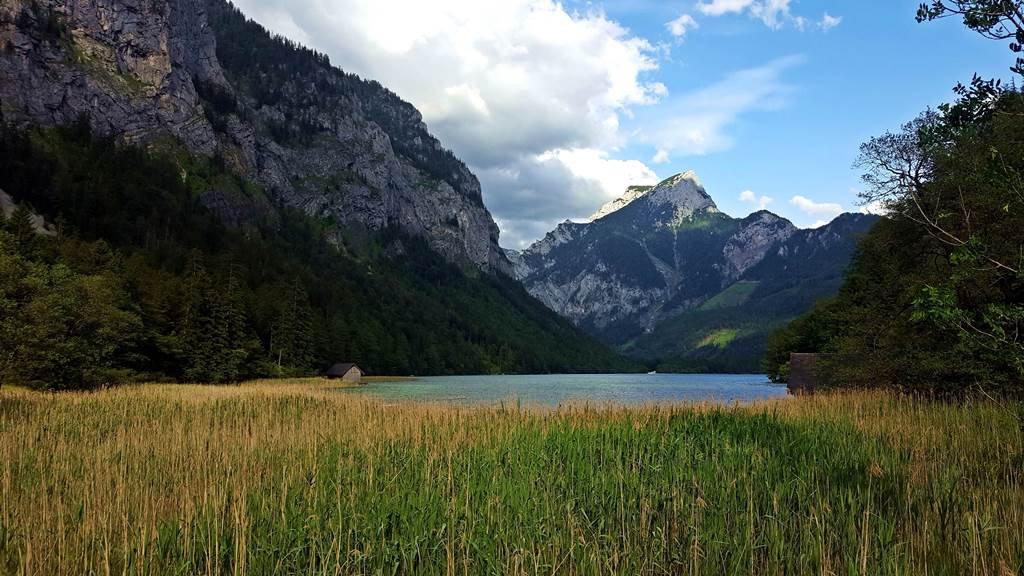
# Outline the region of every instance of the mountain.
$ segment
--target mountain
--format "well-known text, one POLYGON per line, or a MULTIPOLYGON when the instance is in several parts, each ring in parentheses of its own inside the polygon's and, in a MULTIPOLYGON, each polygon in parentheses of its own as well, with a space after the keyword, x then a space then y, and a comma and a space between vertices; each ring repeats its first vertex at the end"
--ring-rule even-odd
POLYGON ((4 207, 0 228, 0 349, 11 351, 0 361, 0 381, 47 387, 88 387, 141 378, 211 382, 314 372, 338 360, 355 360, 372 373, 586 372, 631 370, 636 367, 541 304, 508 275, 512 267, 498 246, 498 229, 482 202, 478 179, 430 134, 416 109, 383 87, 333 68, 326 57, 269 33, 224 0, 0 0, 0 186, 4 207), (53 224, 54 234, 37 235, 33 219, 53 224))
POLYGON ((603 207, 589 223, 565 222, 523 252, 508 252, 516 275, 533 294, 552 309, 599 338, 637 357, 661 361, 665 369, 756 370, 769 329, 808 310, 815 300, 836 293, 859 237, 873 224, 877 217, 846 213, 822 228, 804 231, 769 211, 760 211, 738 220, 720 212, 693 171, 675 175, 652 187, 631 187, 622 198, 603 207))
MULTIPOLYGON (((491 270, 510 271, 498 243, 498 229, 483 203, 478 179, 431 135, 417 109, 375 82, 366 81, 331 66, 327 57, 270 35, 225 0, 14 0, 0 4, 0 93, 3 120, 14 125, 62 125, 87 116, 94 132, 128 144, 151 145, 169 137, 185 145, 192 154, 217 158, 233 172, 263 186, 272 201, 336 223, 338 235, 355 225, 375 230, 394 226, 423 239, 452 262, 466 261, 491 270)), ((229 223, 248 224, 274 216, 267 200, 216 186, 202 191, 203 203, 229 223)))
POLYGON ((588 220, 592 222, 620 209, 627 205, 636 199, 645 195, 651 190, 652 186, 629 186, 625 194, 608 202, 598 209, 588 220))

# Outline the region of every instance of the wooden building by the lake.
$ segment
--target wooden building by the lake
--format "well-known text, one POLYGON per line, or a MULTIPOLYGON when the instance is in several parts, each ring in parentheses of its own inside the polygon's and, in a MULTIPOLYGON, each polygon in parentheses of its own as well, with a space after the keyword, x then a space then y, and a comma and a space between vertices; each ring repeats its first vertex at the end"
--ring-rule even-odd
POLYGON ((788 390, 795 395, 809 394, 833 387, 837 384, 837 369, 842 361, 853 361, 849 355, 840 355, 828 353, 790 353, 790 369, 788 383, 788 390))
POLYGON ((330 379, 338 379, 347 382, 353 382, 357 383, 361 382, 364 373, 361 368, 354 363, 337 363, 329 368, 326 375, 330 379))

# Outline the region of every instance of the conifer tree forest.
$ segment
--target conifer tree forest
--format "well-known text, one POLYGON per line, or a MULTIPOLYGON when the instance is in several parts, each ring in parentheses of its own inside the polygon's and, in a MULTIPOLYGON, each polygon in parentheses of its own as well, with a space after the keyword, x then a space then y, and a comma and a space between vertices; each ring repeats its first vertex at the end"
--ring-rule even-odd
POLYGON ((389 229, 352 243, 328 241, 328 224, 282 207, 276 222, 236 227, 224 225, 198 201, 198 192, 214 181, 241 194, 262 195, 260 188, 229 173, 216 158, 196 158, 169 142, 143 150, 96 137, 85 120, 65 127, 24 129, 0 127, 0 190, 17 191, 18 208, 0 224, 0 382, 50 389, 91 388, 137 380, 223 383, 258 377, 318 374, 334 361, 354 360, 371 374, 418 374, 617 371, 636 368, 536 302, 514 280, 447 263, 420 240, 389 229), (40 234, 32 215, 44 216, 51 231, 40 234), (401 244, 400 257, 381 248, 401 244))

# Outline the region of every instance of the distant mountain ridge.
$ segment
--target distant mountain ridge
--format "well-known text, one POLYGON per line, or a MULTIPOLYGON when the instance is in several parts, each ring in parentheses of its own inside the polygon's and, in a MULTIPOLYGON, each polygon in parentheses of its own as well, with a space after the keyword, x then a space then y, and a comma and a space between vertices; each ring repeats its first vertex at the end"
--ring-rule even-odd
POLYGON ((872 225, 877 217, 860 214, 844 214, 825 227, 803 231, 784 218, 763 210, 739 219, 721 213, 694 172, 685 172, 669 178, 652 187, 631 187, 623 197, 604 206, 590 223, 566 222, 525 250, 508 252, 516 275, 534 296, 587 331, 631 354, 649 359, 729 357, 739 343, 747 352, 724 363, 753 370, 768 327, 804 312, 817 299, 834 293, 856 246, 856 239, 872 225), (759 302, 772 304, 755 314, 714 325, 714 321, 747 309, 759 302), (668 342, 658 336, 668 331, 674 335, 668 342), (676 325, 686 319, 689 326, 676 325))

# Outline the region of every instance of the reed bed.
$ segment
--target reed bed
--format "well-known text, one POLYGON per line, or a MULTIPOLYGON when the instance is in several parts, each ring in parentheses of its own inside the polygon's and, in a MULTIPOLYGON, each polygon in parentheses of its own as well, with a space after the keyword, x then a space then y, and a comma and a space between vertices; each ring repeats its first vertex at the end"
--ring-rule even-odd
POLYGON ((91 393, 55 395, 0 389, 0 573, 19 574, 931 574, 1024 574, 1024 457, 1021 404, 986 402, 951 405, 874 392, 819 396, 743 406, 699 405, 627 407, 576 405, 550 409, 517 406, 463 407, 385 402, 360 395, 340 393, 322 381, 302 380, 227 387, 148 385, 91 393))

